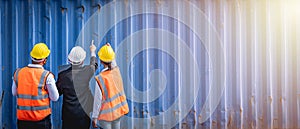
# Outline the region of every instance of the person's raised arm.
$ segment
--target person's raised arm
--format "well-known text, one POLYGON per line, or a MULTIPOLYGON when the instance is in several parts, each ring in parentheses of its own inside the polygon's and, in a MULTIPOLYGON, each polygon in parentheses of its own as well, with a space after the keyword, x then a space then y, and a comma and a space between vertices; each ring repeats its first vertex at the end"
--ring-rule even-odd
POLYGON ((92 67, 94 71, 98 68, 98 64, 96 58, 96 51, 95 53, 96 49, 96 46, 94 44, 94 40, 92 40, 90 47, 91 56, 90 60, 90 64, 92 67))

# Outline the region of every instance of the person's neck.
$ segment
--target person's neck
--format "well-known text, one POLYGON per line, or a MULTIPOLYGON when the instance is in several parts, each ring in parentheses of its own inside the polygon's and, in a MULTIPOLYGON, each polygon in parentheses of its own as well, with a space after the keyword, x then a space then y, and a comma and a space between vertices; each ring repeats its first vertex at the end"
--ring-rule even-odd
POLYGON ((45 64, 41 63, 33 63, 33 62, 31 63, 35 65, 39 65, 43 66, 45 64))

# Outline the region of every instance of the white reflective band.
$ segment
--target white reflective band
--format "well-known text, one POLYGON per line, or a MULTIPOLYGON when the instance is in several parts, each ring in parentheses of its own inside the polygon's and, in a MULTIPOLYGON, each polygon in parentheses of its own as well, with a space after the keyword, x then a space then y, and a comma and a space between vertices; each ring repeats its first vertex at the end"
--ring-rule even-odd
POLYGON ((74 65, 79 65, 83 62, 74 62, 69 59, 68 58, 68 62, 74 65))
POLYGON ((103 110, 101 110, 100 114, 105 114, 111 112, 112 112, 125 105, 127 105, 127 101, 125 101, 111 108, 103 110))
POLYGON ((25 99, 38 100, 45 99, 49 97, 48 94, 35 96, 27 95, 20 94, 16 96, 18 97, 16 98, 25 99))
POLYGON ((110 98, 106 98, 105 102, 108 102, 106 103, 114 101, 116 99, 121 96, 125 95, 124 91, 118 93, 117 94, 110 98))
POLYGON ((44 110, 50 108, 48 104, 47 106, 17 106, 17 109, 22 110, 29 110, 33 111, 40 110, 44 110))
POLYGON ((35 59, 32 57, 31 56, 32 61, 37 62, 37 63, 41 62, 45 60, 45 58, 41 59, 35 59))
MULTIPOLYGON (((98 79, 101 84, 100 88, 101 86, 104 92, 105 99, 107 99, 108 97, 108 92, 105 85, 104 86, 104 82, 101 76, 99 74, 98 79)), ((107 100, 105 100, 105 101, 106 101, 107 100)))
POLYGON ((42 95, 42 91, 43 85, 46 83, 44 81, 46 76, 49 71, 45 70, 44 70, 40 78, 40 80, 38 86, 38 95, 42 95))

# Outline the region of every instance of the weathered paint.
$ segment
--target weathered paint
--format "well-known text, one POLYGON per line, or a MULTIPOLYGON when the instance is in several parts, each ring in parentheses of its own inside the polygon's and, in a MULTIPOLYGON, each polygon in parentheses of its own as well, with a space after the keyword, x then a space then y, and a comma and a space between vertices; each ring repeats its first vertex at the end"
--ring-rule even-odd
MULTIPOLYGON (((300 103, 299 99, 300 87, 300 39, 298 35, 300 31, 299 9, 300 5, 297 1, 246 0, 228 1, 191 0, 190 2, 200 9, 207 17, 216 30, 222 40, 227 64, 218 64, 225 67, 226 75, 226 87, 220 102, 216 110, 207 112, 213 112, 212 116, 203 123, 198 122, 201 118, 200 112, 203 106, 209 91, 210 79, 211 63, 208 55, 192 30, 178 21, 178 19, 156 14, 140 14, 129 17, 117 23, 104 35, 95 32, 95 37, 104 37, 96 40, 98 47, 106 42, 110 42, 115 49, 124 40, 139 31, 151 28, 159 28, 167 30, 184 40, 191 49, 199 66, 199 71, 203 77, 199 79, 201 87, 199 93, 190 93, 197 96, 193 107, 185 118, 174 127, 177 128, 300 128, 300 103)), ((0 89, 4 94, 3 101, 0 105, 1 128, 16 128, 16 99, 11 94, 12 75, 15 69, 27 65, 30 61, 29 52, 34 44, 38 42, 45 42, 50 48, 52 53, 45 68, 57 75, 57 66, 67 63, 67 54, 74 45, 83 45, 87 48, 86 44, 77 39, 83 27, 91 16, 96 12, 111 14, 111 17, 103 18, 104 24, 99 27, 109 25, 109 21, 115 23, 113 15, 125 13, 131 14, 134 9, 142 7, 146 9, 148 1, 125 0, 123 7, 115 7, 113 12, 102 12, 101 8, 112 2, 99 0, 89 1, 29 1, 14 0, 10 1, 0 1, 1 59, 0 64, 2 71, 0 75, 2 81, 0 89)), ((148 49, 136 55, 132 55, 131 49, 137 47, 133 45, 128 48, 128 52, 126 56, 134 56, 133 60, 125 59, 118 62, 119 66, 131 61, 129 68, 121 73, 128 76, 134 87, 140 91, 147 91, 151 86, 149 82, 151 71, 160 72, 155 70, 160 69, 164 72, 167 82, 165 91, 157 100, 147 103, 140 103, 129 101, 131 112, 127 115, 131 118, 146 118, 163 114, 174 102, 178 96, 180 82, 179 65, 168 53, 155 49, 148 49)), ((178 10, 182 9, 190 11, 191 9, 178 5, 179 1, 159 0, 153 1, 157 4, 153 7, 159 9, 164 7, 173 6, 181 8, 173 11, 176 15, 190 15, 189 19, 194 24, 202 27, 206 37, 210 37, 213 32, 213 29, 196 22, 192 11, 188 14, 182 14, 178 10)), ((159 121, 145 119, 143 123, 125 121, 125 125, 130 128, 139 127, 150 128, 157 124, 164 126, 167 118, 163 118, 159 121)), ((60 101, 52 103, 53 112, 52 119, 54 128, 61 128, 61 98, 60 101)), ((181 57, 185 56, 180 47, 170 45, 181 57)), ((174 110, 174 117, 180 115, 181 110, 174 110)), ((140 40, 142 47, 150 44, 140 40)), ((153 94, 145 94, 143 98, 148 99, 153 94)), ((179 109, 186 103, 182 101, 178 105, 179 109)), ((192 67, 188 66, 186 70, 193 71, 192 67)), ((216 45, 212 44, 208 49, 213 49, 216 45)), ((216 39, 208 38, 210 43, 216 39)), ((134 96, 132 93, 126 96, 134 96)), ((154 32, 149 31, 149 35, 154 32)))

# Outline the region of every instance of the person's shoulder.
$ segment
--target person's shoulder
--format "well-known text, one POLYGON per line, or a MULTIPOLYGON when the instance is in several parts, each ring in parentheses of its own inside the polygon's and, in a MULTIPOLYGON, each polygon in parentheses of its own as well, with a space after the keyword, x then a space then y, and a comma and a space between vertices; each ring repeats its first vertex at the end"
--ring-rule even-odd
POLYGON ((94 72, 95 70, 95 66, 93 65, 85 65, 81 68, 85 71, 90 71, 94 72))
POLYGON ((93 77, 97 79, 102 78, 102 72, 99 73, 93 77))
MULTIPOLYGON (((17 71, 20 71, 22 68, 17 68, 14 70, 13 75, 15 75, 17 71)), ((24 68, 24 67, 23 67, 24 68)))
POLYGON ((71 70, 72 68, 70 64, 66 65, 62 65, 58 67, 58 74, 62 74, 67 72, 71 70))
POLYGON ((70 71, 73 69, 71 68, 68 69, 64 70, 59 72, 58 75, 59 78, 63 78, 69 76, 68 74, 73 71, 70 71))

